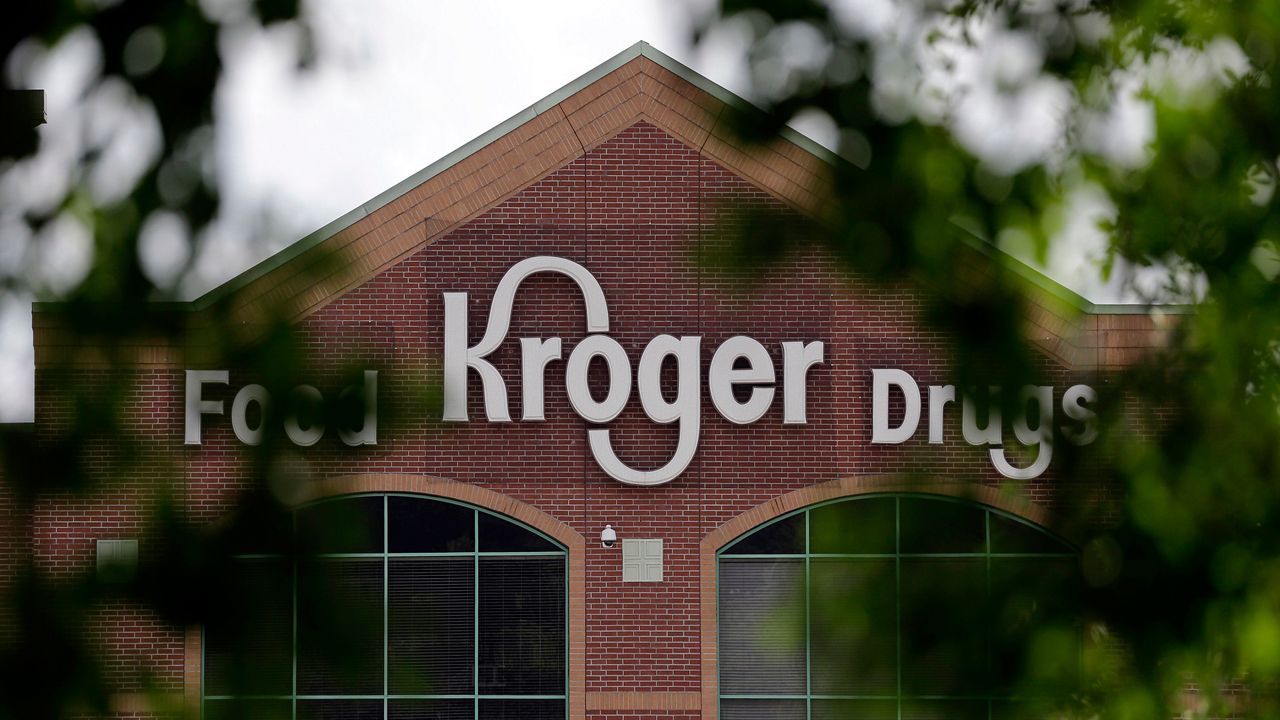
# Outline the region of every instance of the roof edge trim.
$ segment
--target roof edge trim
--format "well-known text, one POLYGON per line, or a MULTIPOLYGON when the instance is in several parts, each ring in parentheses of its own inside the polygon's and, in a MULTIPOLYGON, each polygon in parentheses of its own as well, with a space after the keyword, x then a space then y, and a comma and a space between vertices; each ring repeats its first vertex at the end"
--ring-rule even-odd
MULTIPOLYGON (((278 251, 191 301, 191 310, 205 309, 316 246, 393 201, 405 193, 448 169, 499 138, 556 106, 564 100, 638 57, 644 57, 727 104, 742 109, 759 109, 747 101, 644 41, 639 41, 456 149, 336 219, 278 251)), ((785 127, 781 134, 784 138, 829 163, 840 162, 836 154, 790 127, 785 127)))
POLYGON ((962 222, 953 220, 952 224, 958 229, 961 242, 994 261, 1040 291, 1086 314, 1101 315, 1137 315, 1157 312, 1169 315, 1187 315, 1196 312, 1196 306, 1187 304, 1131 303, 1096 303, 1055 280, 1036 267, 1018 258, 974 232, 962 222))
POLYGON ((455 165, 494 141, 556 106, 563 100, 640 56, 646 56, 660 64, 671 63, 684 69, 682 73, 694 73, 641 40, 565 85, 520 111, 350 211, 263 260, 191 301, 192 310, 203 310, 352 225, 398 198, 405 193, 455 165))

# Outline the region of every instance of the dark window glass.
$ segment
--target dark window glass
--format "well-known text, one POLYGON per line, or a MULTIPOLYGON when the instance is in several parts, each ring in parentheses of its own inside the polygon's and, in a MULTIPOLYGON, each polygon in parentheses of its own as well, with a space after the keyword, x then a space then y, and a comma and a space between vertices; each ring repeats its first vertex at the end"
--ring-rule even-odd
POLYGON ((908 695, 979 695, 987 692, 987 629, 985 619, 987 573, 985 558, 905 558, 901 560, 902 666, 902 689, 908 695))
POLYGON ((224 700, 206 700, 204 704, 203 720, 292 720, 292 702, 288 700, 249 700, 236 698, 224 700))
POLYGON ((406 496, 364 496, 324 502, 298 510, 285 527, 295 528, 302 555, 238 558, 217 589, 226 596, 210 599, 222 613, 210 619, 204 631, 206 716, 215 720, 341 719, 460 720, 464 718, 564 718, 565 699, 533 699, 527 696, 563 696, 566 691, 566 557, 562 548, 520 525, 467 506, 406 496), (248 694, 258 695, 243 701, 216 697, 248 694), (383 694, 417 697, 382 700, 383 694), (520 552, 548 553, 544 555, 501 555, 520 552))
POLYGON ((388 701, 388 720, 475 720, 475 704, 473 700, 393 700, 388 701))
POLYGON ((565 564, 562 558, 516 558, 482 557, 480 561, 479 642, 479 688, 481 694, 560 694, 564 692, 565 644, 565 564))
POLYGON ((721 559, 720 564, 720 642, 721 692, 728 694, 792 694, 805 692, 804 604, 803 599, 804 561, 799 559, 721 559))
POLYGON ((479 702, 479 720, 562 720, 565 716, 565 704, 563 700, 509 700, 483 699, 479 702))
POLYGON ((327 700, 299 700, 297 704, 297 720, 383 720, 383 702, 379 700, 327 700))
POLYGON ((285 559, 253 559, 235 561, 227 581, 216 588, 222 595, 210 604, 212 614, 205 628, 205 693, 212 695, 277 695, 290 693, 292 682, 293 625, 292 564, 285 559))
POLYGON ((985 553, 985 511, 979 507, 957 502, 916 498, 901 498, 900 503, 900 553, 985 553))
POLYGON ((893 700, 836 700, 814 699, 811 706, 812 714, 812 720, 897 720, 897 702, 893 700))
POLYGON ((722 551, 728 554, 770 555, 775 554, 803 554, 805 550, 805 513, 800 513, 775 522, 748 535, 722 551))
POLYGON ((390 558, 389 563, 388 594, 388 660, 390 668, 389 687, 391 694, 415 695, 436 694, 467 694, 472 693, 474 657, 474 558, 470 556, 453 558, 390 558))
POLYGON ((485 512, 479 512, 479 548, 481 552, 552 552, 561 550, 557 546, 535 533, 516 524, 485 512))
POLYGON ((1070 687, 1078 680, 1081 646, 1080 630, 1071 610, 1077 605, 1077 593, 1080 586, 1077 558, 993 558, 991 562, 991 618, 994 680, 1000 692, 1024 695, 1061 691, 1070 687), (1035 663, 1024 655, 1034 635, 1038 652, 1035 663), (1026 684, 1018 688, 1011 684, 1016 678, 1026 684))
POLYGON ((901 720, 988 720, 987 700, 925 700, 903 699, 901 720))
POLYGON ((384 498, 380 496, 367 496, 322 502, 299 509, 296 514, 297 537, 300 547, 304 550, 316 553, 383 553, 383 508, 384 498))
POLYGON ((811 693, 832 695, 894 695, 897 690, 897 636, 896 569, 894 559, 851 559, 813 558, 810 565, 811 693))
POLYGON ((300 564, 298 571, 297 687, 300 694, 314 695, 352 695, 383 694, 383 559, 373 559, 319 559, 300 564))
POLYGON ((806 720, 806 702, 801 700, 747 699, 726 699, 721 702, 721 719, 726 720, 806 720))
POLYGON ((891 554, 896 552, 895 531, 897 500, 891 496, 841 502, 816 508, 810 511, 810 552, 820 554, 833 553, 856 554, 891 554))
POLYGON ((808 720, 858 719, 987 720, 1048 716, 1052 710, 1043 699, 1064 697, 1079 685, 1080 631, 1073 612, 1078 606, 1078 560, 1066 545, 1035 527, 990 513, 985 508, 939 499, 889 496, 833 503, 788 517, 792 533, 775 532, 772 543, 759 543, 774 526, 762 528, 722 551, 719 561, 719 651, 722 718, 806 717, 806 701, 779 696, 808 696, 808 720), (799 520, 808 515, 808 548, 790 546, 799 558, 740 557, 752 542, 764 552, 804 537, 799 520), (1033 663, 1024 655, 1033 636, 1037 655, 1036 676, 1025 677, 1033 663), (993 547, 1009 556, 987 556, 988 538, 993 547), (1023 673, 1016 688, 1007 680, 1015 670, 1023 673), (1042 662, 1044 649, 1052 649, 1049 663, 1042 662))
POLYGON ((995 553, 1072 553, 1072 548, 1045 532, 1021 522, 992 513, 990 519, 991 551, 995 553))
POLYGON ((388 506, 388 551, 392 553, 423 552, 470 552, 474 550, 475 510, 455 504, 409 497, 392 496, 387 498, 388 506))

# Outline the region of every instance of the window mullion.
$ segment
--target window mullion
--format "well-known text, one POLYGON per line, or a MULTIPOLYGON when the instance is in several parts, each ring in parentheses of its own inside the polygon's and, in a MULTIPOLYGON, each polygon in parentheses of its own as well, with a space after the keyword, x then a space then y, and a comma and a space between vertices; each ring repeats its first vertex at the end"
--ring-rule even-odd
POLYGON ((480 720, 478 707, 479 701, 478 676, 479 670, 479 558, 480 539, 479 534, 479 510, 473 510, 473 716, 475 720, 480 720))
POLYGON ((896 648, 897 716, 898 720, 902 720, 902 686, 903 664, 902 631, 901 566, 901 498, 895 498, 895 586, 896 622, 896 648))
MULTIPOLYGON (((291 636, 292 644, 291 661, 292 665, 291 674, 291 687, 290 694, 291 716, 292 720, 296 720, 297 714, 297 697, 298 691, 297 686, 298 606, 298 562, 296 552, 291 563, 292 577, 291 583, 292 607, 291 617, 293 626, 291 636)), ((296 513, 291 513, 291 523, 292 529, 291 536, 296 544, 297 539, 296 530, 296 513)))
POLYGON ((812 613, 811 604, 811 581, 810 532, 809 511, 804 512, 805 543, 804 547, 805 585, 805 677, 806 689, 805 693, 806 719, 812 720, 812 670, 811 617, 812 613))
POLYGON ((387 720, 389 712, 389 654, 388 650, 389 640, 389 601, 388 596, 389 574, 389 561, 388 526, 390 521, 388 509, 389 502, 387 496, 383 495, 383 562, 384 566, 383 581, 383 702, 383 720, 387 720))
POLYGON ((992 591, 992 558, 991 535, 991 512, 987 510, 984 514, 986 585, 986 594, 983 621, 986 625, 986 668, 987 672, 986 681, 988 685, 986 689, 987 701, 987 720, 992 720, 993 715, 994 677, 994 649, 992 640, 993 626, 991 621, 993 604, 992 591))

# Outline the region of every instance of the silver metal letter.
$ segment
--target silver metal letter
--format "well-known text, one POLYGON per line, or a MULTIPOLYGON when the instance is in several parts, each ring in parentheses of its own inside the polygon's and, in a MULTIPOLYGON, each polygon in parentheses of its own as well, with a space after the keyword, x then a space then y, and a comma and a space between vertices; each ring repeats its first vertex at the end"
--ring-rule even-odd
POLYGON ((1097 403, 1097 392, 1088 385, 1079 384, 1071 387, 1064 393, 1062 401, 1063 411, 1068 417, 1081 423, 1082 427, 1078 430, 1067 429, 1063 432, 1069 440, 1077 445, 1086 445, 1092 443, 1097 437, 1098 432, 1096 412, 1086 407, 1084 403, 1097 403))
POLYGON ((1012 479, 1025 480, 1032 479, 1042 474, 1049 466, 1053 453, 1053 388, 1049 386, 1025 386, 1020 390, 1018 410, 1012 421, 1015 435, 1020 443, 1028 446, 1037 445, 1037 459, 1027 468, 1017 468, 1007 461, 1004 448, 991 448, 989 452, 993 465, 1003 475, 1012 479), (1036 402, 1038 419, 1037 427, 1033 429, 1029 427, 1026 417, 1027 402, 1036 402))
POLYGON ((976 418, 977 407, 973 397, 966 393, 962 401, 962 433, 965 440, 971 445, 980 445, 985 444, 998 445, 1002 444, 1002 418, 1000 404, 1000 388, 992 385, 989 389, 989 398, 987 420, 985 427, 978 429, 976 418))
POLYGON ((807 377, 809 369, 814 365, 824 363, 824 343, 819 341, 809 343, 795 342, 783 342, 784 378, 784 415, 783 424, 805 424, 807 420, 806 412, 807 398, 807 377))
POLYGON ((945 408, 946 404, 955 400, 955 387, 950 385, 942 386, 929 386, 929 434, 928 443, 933 444, 943 444, 945 408))
POLYGON ((914 435, 919 423, 921 407, 921 398, 918 385, 910 375, 904 371, 896 369, 873 369, 873 444, 899 444, 908 440, 914 435), (889 428, 889 388, 896 385, 903 393, 905 401, 905 410, 902 422, 897 428, 889 428))
POLYGON ((285 418, 284 423, 286 434, 296 445, 305 447, 316 444, 322 437, 325 431, 325 426, 319 417, 315 419, 311 427, 304 429, 300 426, 296 410, 303 405, 309 403, 316 409, 319 416, 319 408, 323 402, 323 397, 318 389, 309 385, 301 385, 293 389, 291 398, 293 409, 289 416, 285 418))
POLYGON ((262 442, 267 419, 270 400, 268 391, 264 386, 257 384, 251 384, 245 386, 235 395, 231 411, 231 421, 233 430, 237 438, 243 443, 253 446, 257 446, 262 442), (249 428, 246 413, 250 402, 258 402, 260 413, 259 426, 255 429, 249 428))
POLYGON ((612 450, 608 429, 593 429, 588 432, 589 445, 599 466, 613 478, 626 484, 641 486, 657 486, 677 478, 689 465, 697 451, 700 429, 700 337, 686 336, 679 339, 669 335, 659 335, 649 342, 640 360, 637 383, 646 415, 653 421, 664 424, 680 422, 678 445, 671 459, 662 467, 649 471, 635 470, 623 463, 612 450), (678 383, 676 399, 668 403, 662 395, 660 384, 662 363, 669 354, 677 358, 678 383))
POLYGON ((368 370, 363 373, 363 382, 359 389, 354 386, 346 387, 339 397, 348 397, 351 393, 360 392, 363 398, 364 412, 363 422, 359 430, 340 427, 338 433, 341 440, 348 446, 377 445, 377 371, 368 370))
POLYGON ((586 327, 588 332, 597 333, 607 332, 609 328, 608 306, 598 282, 585 267, 573 261, 551 256, 537 256, 519 262, 505 273, 494 293, 484 336, 474 347, 467 347, 467 293, 444 293, 445 309, 445 324, 443 357, 443 420, 448 421, 467 421, 467 368, 475 369, 481 377, 488 420, 494 422, 510 422, 505 382, 494 366, 484 359, 499 347, 508 332, 515 295, 521 283, 530 275, 540 272, 558 272, 575 281, 583 295, 586 308, 586 327))
POLYGON ((202 414, 224 414, 224 405, 222 401, 207 401, 202 399, 202 386, 207 383, 225 385, 229 383, 229 370, 186 370, 185 375, 185 434, 184 445, 200 445, 202 432, 202 414))
POLYGON ((718 347, 711 360, 708 376, 709 392, 715 408, 728 420, 737 424, 750 424, 759 419, 768 409, 774 397, 775 391, 773 387, 752 387, 748 401, 741 403, 734 397, 734 386, 740 384, 768 383, 773 384, 776 380, 774 364, 766 348, 751 337, 735 336, 726 340, 718 347), (743 368, 734 368, 737 358, 747 359, 747 366, 743 368))
POLYGON ((632 379, 631 366, 624 350, 617 341, 606 335, 591 335, 579 343, 571 353, 566 364, 566 386, 570 402, 577 413, 585 420, 595 423, 607 423, 620 414, 629 398, 632 379), (604 401, 598 403, 591 395, 588 380, 588 370, 591 359, 597 356, 603 357, 607 363, 609 374, 608 392, 604 401))
POLYGON ((522 420, 531 421, 544 421, 544 382, 545 368, 551 361, 562 359, 562 338, 554 337, 544 341, 538 338, 524 338, 520 339, 522 360, 522 420))

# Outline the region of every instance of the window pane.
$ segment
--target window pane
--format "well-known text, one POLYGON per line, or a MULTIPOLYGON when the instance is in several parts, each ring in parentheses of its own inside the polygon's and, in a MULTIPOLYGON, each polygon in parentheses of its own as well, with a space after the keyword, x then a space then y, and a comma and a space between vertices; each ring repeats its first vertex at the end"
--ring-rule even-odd
POLYGON ((383 701, 379 700, 299 700, 297 704, 297 720, 383 720, 383 701))
POLYGON ((347 695, 383 694, 383 559, 328 559, 301 563, 298 569, 298 598, 297 688, 300 694, 347 695))
POLYGON ((902 659, 904 693, 916 695, 969 695, 986 693, 988 663, 986 609, 986 562, 984 558, 903 558, 901 565, 902 659))
POLYGON ((410 552, 470 552, 474 550, 475 510, 455 504, 412 497, 392 496, 387 498, 388 506, 388 550, 393 553, 410 552))
POLYGON ((417 695, 432 694, 470 694, 474 685, 474 560, 471 556, 455 558, 390 558, 389 563, 388 596, 388 650, 390 670, 389 687, 391 694, 417 695))
POLYGON ((958 502, 917 498, 902 498, 900 502, 901 534, 901 553, 985 553, 985 519, 986 511, 978 507, 958 502))
POLYGON ((1015 520, 992 513, 990 517, 992 553, 1069 553, 1073 550, 1064 543, 1053 537, 1044 531, 1015 520))
POLYGON ((203 720, 292 720, 292 702, 288 700, 249 700, 232 699, 228 700, 205 700, 203 720))
POLYGON ((561 557, 506 558, 482 557, 480 561, 479 650, 479 684, 481 694, 563 694, 565 680, 565 560, 561 557))
POLYGON ((564 700, 489 700, 481 699, 479 703, 479 716, 481 720, 562 720, 566 717, 564 700))
POLYGON ((384 498, 380 496, 368 496, 321 502, 301 508, 296 513, 297 538, 301 548, 314 553, 383 553, 383 508, 384 498))
POLYGON ((810 553, 891 554, 896 551, 895 525, 896 521, 896 499, 891 497, 880 497, 858 500, 853 500, 820 507, 810 511, 810 553))
POLYGON ((481 552, 550 552, 562 549, 533 532, 514 523, 484 512, 479 512, 479 539, 481 552))
POLYGON ((475 712, 475 704, 473 700, 390 700, 388 704, 388 720, 474 720, 475 712))
POLYGON ((721 692, 725 694, 801 694, 805 693, 804 600, 804 561, 797 559, 721 559, 720 564, 720 634, 721 692))
POLYGON ((721 701, 721 719, 726 720, 805 720, 806 714, 806 703, 802 700, 740 699, 726 699, 721 701))
POLYGON ((1082 638, 1073 612, 1080 583, 1077 558, 993 558, 991 567, 993 666, 997 692, 1013 692, 1020 695, 1036 693, 1062 693, 1070 690, 1078 676, 1082 638), (1037 651, 1033 659, 1027 650, 1034 637, 1037 651))
POLYGON ((811 691, 816 694, 847 695, 894 695, 897 690, 897 616, 895 563, 893 559, 847 559, 813 558, 810 566, 811 640, 811 691))
POLYGON ((812 720, 897 720, 897 702, 893 700, 832 700, 814 699, 811 706, 812 720))
POLYGON ((205 692, 209 695, 269 695, 290 694, 292 684, 292 603, 292 565, 288 560, 278 559, 234 561, 223 602, 215 603, 205 630, 205 692))
POLYGON ((759 529, 726 548, 723 552, 727 554, 746 554, 761 555, 784 554, 803 554, 805 550, 805 513, 799 513, 759 529))

